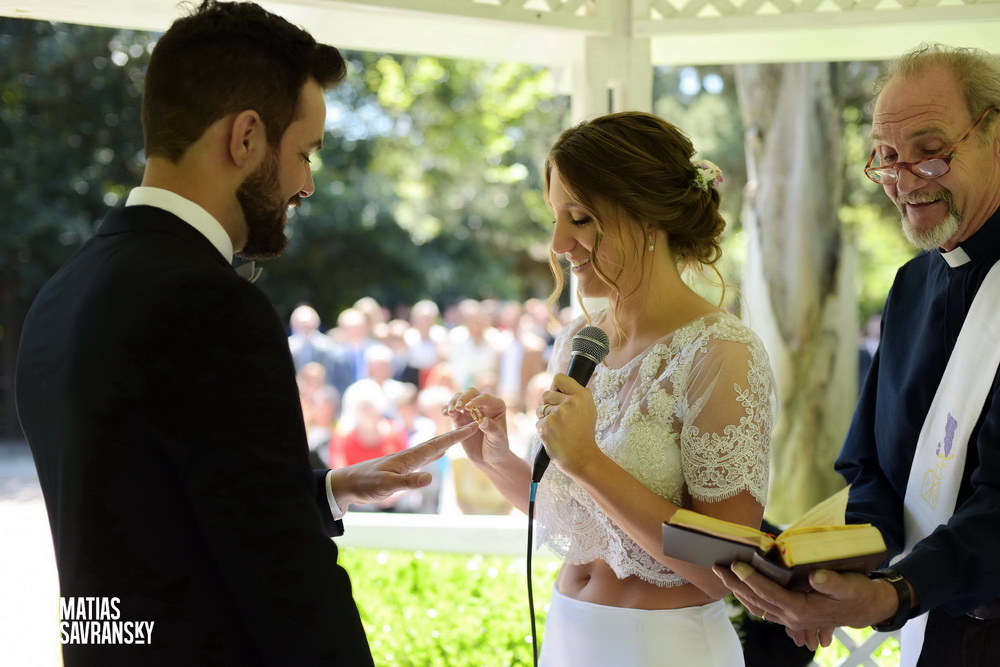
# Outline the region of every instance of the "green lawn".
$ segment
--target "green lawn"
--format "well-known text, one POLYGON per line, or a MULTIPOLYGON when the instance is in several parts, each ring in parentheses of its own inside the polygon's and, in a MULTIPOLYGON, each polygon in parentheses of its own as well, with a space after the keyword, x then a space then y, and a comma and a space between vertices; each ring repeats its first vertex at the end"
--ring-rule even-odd
MULTIPOLYGON (((398 667, 507 667, 531 665, 531 630, 527 599, 526 566, 524 558, 441 553, 430 554, 351 548, 343 548, 340 561, 350 574, 358 603, 376 664, 398 667)), ((553 558, 541 558, 534 561, 533 581, 539 636, 558 564, 553 558)))

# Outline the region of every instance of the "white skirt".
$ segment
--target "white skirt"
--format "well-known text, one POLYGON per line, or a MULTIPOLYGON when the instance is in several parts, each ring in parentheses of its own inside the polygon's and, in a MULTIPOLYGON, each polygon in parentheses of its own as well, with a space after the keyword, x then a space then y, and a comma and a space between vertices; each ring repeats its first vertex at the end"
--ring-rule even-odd
POLYGON ((744 667, 744 661, 741 643, 727 613, 724 602, 716 601, 703 606, 664 610, 647 610, 607 606, 574 600, 554 589, 545 624, 539 662, 540 667, 649 667, 744 667))

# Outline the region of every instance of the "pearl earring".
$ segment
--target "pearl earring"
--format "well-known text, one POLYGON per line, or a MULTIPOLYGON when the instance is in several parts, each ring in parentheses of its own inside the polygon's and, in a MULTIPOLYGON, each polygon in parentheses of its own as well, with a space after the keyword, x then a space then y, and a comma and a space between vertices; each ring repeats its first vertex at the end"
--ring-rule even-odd
POLYGON ((648 249, 651 254, 654 250, 654 239, 653 235, 649 235, 649 245, 648 249))

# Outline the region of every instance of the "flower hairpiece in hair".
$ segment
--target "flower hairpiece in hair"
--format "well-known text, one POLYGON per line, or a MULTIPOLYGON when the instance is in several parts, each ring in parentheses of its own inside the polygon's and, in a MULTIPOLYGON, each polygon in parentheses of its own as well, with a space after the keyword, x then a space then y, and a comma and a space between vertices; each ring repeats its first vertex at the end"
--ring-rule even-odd
POLYGON ((699 160, 692 163, 695 169, 695 176, 693 180, 693 185, 706 192, 712 187, 717 189, 724 181, 722 169, 712 162, 707 160, 699 160))

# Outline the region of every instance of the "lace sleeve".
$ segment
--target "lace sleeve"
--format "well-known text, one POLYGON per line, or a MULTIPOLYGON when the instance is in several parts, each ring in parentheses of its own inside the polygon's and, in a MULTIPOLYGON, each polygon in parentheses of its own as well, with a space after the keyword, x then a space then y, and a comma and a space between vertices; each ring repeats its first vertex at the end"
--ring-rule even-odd
POLYGON ((684 477, 691 497, 708 502, 718 502, 747 490, 762 504, 766 501, 769 473, 770 438, 774 403, 773 379, 764 348, 752 333, 745 329, 741 332, 732 331, 723 336, 707 336, 694 358, 681 396, 685 396, 681 430, 681 456, 684 477))

